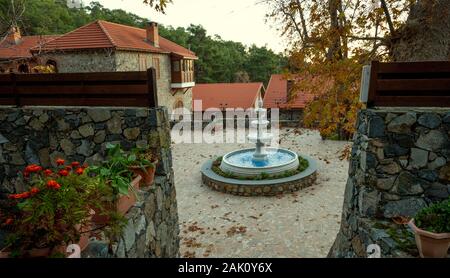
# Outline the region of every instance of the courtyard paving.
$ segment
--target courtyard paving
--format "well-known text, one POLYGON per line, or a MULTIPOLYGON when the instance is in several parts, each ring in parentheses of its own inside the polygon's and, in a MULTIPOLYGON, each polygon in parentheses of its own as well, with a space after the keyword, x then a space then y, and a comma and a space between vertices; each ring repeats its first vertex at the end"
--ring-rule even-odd
POLYGON ((301 191, 274 197, 239 197, 216 192, 201 184, 200 168, 206 160, 243 147, 251 147, 251 144, 173 144, 173 151, 175 178, 180 223, 181 249, 181 257, 257 258, 280 257, 285 258, 326 257, 339 229, 344 192, 348 169, 348 161, 340 159, 342 152, 350 143, 334 141, 322 141, 317 131, 290 128, 281 130, 281 146, 317 158, 319 166, 318 178, 315 185, 301 191))

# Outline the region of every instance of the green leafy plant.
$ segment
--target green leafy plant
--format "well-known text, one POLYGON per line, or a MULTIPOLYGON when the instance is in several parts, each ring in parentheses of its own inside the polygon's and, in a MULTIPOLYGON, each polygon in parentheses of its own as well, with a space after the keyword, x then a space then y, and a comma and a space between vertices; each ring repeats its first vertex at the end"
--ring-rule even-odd
POLYGON ((141 168, 143 171, 147 168, 153 168, 157 166, 155 164, 158 160, 158 158, 151 152, 147 149, 137 148, 132 150, 132 152, 128 155, 127 160, 129 162, 129 166, 141 168))
POLYGON ((427 231, 435 233, 450 233, 450 197, 448 200, 438 203, 433 204, 430 206, 423 209, 418 213, 414 219, 416 226, 427 231))
POLYGON ((117 197, 121 195, 128 195, 133 175, 128 168, 131 164, 136 162, 137 158, 134 154, 128 155, 121 149, 120 145, 107 144, 106 149, 107 147, 108 155, 107 160, 103 162, 101 166, 91 167, 89 171, 111 186, 114 190, 113 195, 117 197))

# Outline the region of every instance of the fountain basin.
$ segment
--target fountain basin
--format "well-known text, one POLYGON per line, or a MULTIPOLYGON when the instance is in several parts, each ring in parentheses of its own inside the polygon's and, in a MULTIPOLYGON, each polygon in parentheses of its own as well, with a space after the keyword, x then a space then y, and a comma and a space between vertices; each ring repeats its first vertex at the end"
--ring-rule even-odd
POLYGON ((299 158, 297 154, 291 151, 284 149, 268 148, 264 150, 267 155, 267 159, 263 160, 255 160, 253 156, 255 152, 255 148, 252 149, 244 149, 228 153, 223 158, 220 167, 221 170, 226 173, 230 173, 236 176, 245 177, 255 177, 263 175, 269 176, 276 176, 291 171, 295 171, 299 166, 299 158))
POLYGON ((265 180, 238 179, 229 177, 225 177, 216 173, 213 169, 215 160, 206 161, 203 165, 201 170, 202 176, 202 183, 206 186, 216 191, 234 195, 250 197, 251 196, 273 196, 289 192, 294 192, 313 185, 316 181, 318 166, 316 161, 312 158, 306 155, 301 154, 300 156, 304 159, 308 161, 308 166, 304 171, 288 177, 264 179, 265 180))

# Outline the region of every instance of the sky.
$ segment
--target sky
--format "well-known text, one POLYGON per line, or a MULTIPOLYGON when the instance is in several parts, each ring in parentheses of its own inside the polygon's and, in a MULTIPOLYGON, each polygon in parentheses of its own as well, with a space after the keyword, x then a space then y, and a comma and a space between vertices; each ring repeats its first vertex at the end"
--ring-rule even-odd
POLYGON ((268 11, 267 6, 263 4, 258 4, 261 0, 173 0, 173 4, 169 4, 165 15, 157 12, 151 8, 143 4, 141 0, 96 0, 106 7, 112 9, 122 9, 165 25, 171 25, 175 27, 187 27, 191 24, 202 25, 207 30, 209 35, 219 35, 222 39, 240 42, 248 46, 255 44, 260 47, 265 45, 276 52, 283 52, 285 48, 284 41, 275 27, 273 22, 265 22, 265 16, 268 11))

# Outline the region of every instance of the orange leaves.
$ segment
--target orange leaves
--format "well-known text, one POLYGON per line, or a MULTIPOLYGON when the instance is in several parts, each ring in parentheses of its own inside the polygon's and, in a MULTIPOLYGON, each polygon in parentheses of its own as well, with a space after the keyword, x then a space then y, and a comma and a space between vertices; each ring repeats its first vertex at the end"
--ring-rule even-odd
POLYGON ((304 74, 308 75, 314 72, 314 76, 320 76, 323 78, 315 78, 320 81, 313 84, 315 91, 324 91, 314 101, 309 104, 305 112, 304 121, 305 126, 313 128, 318 128, 322 136, 327 138, 334 137, 342 139, 349 139, 355 129, 355 124, 357 116, 357 112, 360 107, 359 100, 359 94, 361 66, 353 59, 349 59, 330 63, 311 64, 299 74, 304 74))

